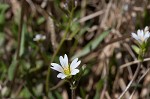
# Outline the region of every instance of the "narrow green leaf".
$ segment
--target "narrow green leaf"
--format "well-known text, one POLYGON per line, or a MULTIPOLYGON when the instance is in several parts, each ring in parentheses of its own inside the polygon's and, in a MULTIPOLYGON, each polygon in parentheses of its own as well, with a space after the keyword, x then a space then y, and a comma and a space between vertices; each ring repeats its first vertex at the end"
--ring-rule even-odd
POLYGON ((5 18, 4 14, 0 14, 0 24, 4 24, 5 22, 5 18))
POLYGON ((50 99, 55 99, 55 98, 51 92, 50 93, 49 91, 48 96, 50 99))
POLYGON ((140 48, 135 45, 133 45, 131 46, 134 51, 138 54, 140 53, 140 48))
POLYGON ((74 55, 72 59, 76 58, 77 56, 79 58, 85 55, 86 55, 98 47, 98 46, 101 42, 109 33, 109 31, 106 31, 104 32, 96 38, 90 42, 80 51, 75 54, 75 57, 74 55))
POLYGON ((38 17, 37 23, 38 25, 42 24, 45 20, 45 18, 44 17, 40 17, 39 19, 38 17))
POLYGON ((24 47, 25 43, 25 37, 26 29, 26 25, 24 23, 22 31, 21 42, 20 51, 19 55, 21 56, 24 52, 25 45, 24 47))
POLYGON ((80 88, 80 93, 83 99, 85 99, 86 95, 86 94, 85 90, 81 87, 80 88))
POLYGON ((0 4, 0 24, 4 24, 5 22, 5 12, 9 7, 9 5, 7 4, 2 4, 4 3, 0 4))
POLYGON ((31 95, 29 91, 25 86, 21 91, 19 95, 21 97, 23 97, 27 99, 31 98, 31 95))
POLYGON ((0 13, 4 13, 9 7, 9 5, 7 4, 1 3, 0 6, 0 13))
POLYGON ((17 65, 18 60, 17 62, 16 58, 15 57, 12 61, 10 66, 8 70, 8 78, 11 82, 12 79, 13 81, 15 69, 17 65))
POLYGON ((94 99, 99 99, 100 95, 100 93, 99 93, 101 88, 103 87, 104 81, 103 79, 100 79, 96 85, 96 93, 94 97, 94 99))
POLYGON ((0 33, 0 45, 1 47, 5 39, 5 33, 1 32, 0 33))
POLYGON ((57 99, 63 99, 60 93, 56 91, 55 92, 57 99))

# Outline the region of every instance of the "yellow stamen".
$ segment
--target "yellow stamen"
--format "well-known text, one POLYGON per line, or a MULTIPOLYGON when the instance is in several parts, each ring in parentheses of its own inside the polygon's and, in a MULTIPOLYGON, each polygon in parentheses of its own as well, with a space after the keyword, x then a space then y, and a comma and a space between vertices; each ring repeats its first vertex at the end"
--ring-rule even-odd
POLYGON ((63 69, 64 71, 65 76, 66 75, 70 75, 71 71, 70 73, 70 69, 69 66, 65 66, 67 67, 63 69))

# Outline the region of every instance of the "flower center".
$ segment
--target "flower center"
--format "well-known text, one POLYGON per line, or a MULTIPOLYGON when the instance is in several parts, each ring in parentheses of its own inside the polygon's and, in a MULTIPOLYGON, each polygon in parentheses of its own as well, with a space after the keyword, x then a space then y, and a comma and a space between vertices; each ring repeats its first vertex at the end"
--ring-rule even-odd
POLYGON ((70 75, 71 72, 70 71, 69 65, 68 67, 66 66, 67 67, 63 69, 64 71, 65 76, 66 75, 70 75))
POLYGON ((143 36, 140 37, 140 38, 143 42, 145 40, 143 36))

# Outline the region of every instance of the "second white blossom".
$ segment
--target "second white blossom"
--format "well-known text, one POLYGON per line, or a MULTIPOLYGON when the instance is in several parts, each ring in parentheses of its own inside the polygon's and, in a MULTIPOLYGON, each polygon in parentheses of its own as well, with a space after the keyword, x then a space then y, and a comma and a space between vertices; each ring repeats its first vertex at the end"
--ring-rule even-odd
POLYGON ((144 30, 139 30, 141 29, 137 30, 137 35, 136 33, 132 33, 132 37, 137 40, 140 44, 147 41, 147 40, 150 36, 150 32, 148 31, 148 27, 146 26, 144 30))
POLYGON ((46 39, 46 36, 41 34, 37 34, 33 40, 34 41, 42 41, 46 39))

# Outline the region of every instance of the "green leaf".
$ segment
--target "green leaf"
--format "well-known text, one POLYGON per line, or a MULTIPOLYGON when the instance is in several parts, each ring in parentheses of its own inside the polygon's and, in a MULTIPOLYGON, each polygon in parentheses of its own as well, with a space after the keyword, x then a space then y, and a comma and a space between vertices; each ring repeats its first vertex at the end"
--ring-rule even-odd
POLYGON ((80 27, 79 23, 75 22, 73 22, 71 27, 70 27, 72 32, 70 36, 70 38, 72 38, 77 34, 79 30, 79 25, 80 27))
POLYGON ((2 4, 4 3, 0 4, 0 24, 4 24, 5 22, 5 12, 9 7, 9 5, 7 4, 2 4))
POLYGON ((50 99, 55 99, 55 98, 51 92, 50 93, 49 91, 48 96, 50 99))
POLYGON ((76 55, 71 58, 73 59, 77 57, 79 58, 86 55, 98 47, 98 46, 102 41, 109 33, 109 31, 106 31, 101 34, 96 38, 90 42, 80 51, 75 54, 76 55))
POLYGON ((94 97, 94 99, 99 99, 100 95, 100 93, 99 93, 101 88, 103 87, 104 81, 103 79, 100 79, 96 85, 96 93, 94 97))
POLYGON ((4 13, 9 7, 9 5, 7 4, 1 3, 0 6, 0 13, 4 13))
POLYGON ((42 24, 45 20, 45 18, 44 17, 40 17, 39 19, 38 17, 37 23, 38 25, 42 24))
POLYGON ((0 24, 4 24, 5 22, 5 18, 4 14, 0 14, 0 24))
POLYGON ((86 95, 86 94, 85 90, 81 87, 80 88, 80 93, 83 99, 85 99, 86 95))
POLYGON ((55 94, 57 98, 58 99, 63 99, 60 93, 56 91, 55 90, 55 94))
POLYGON ((21 56, 24 52, 25 45, 24 47, 25 43, 25 37, 26 29, 26 25, 24 23, 22 31, 21 40, 20 51, 19 55, 21 56))
POLYGON ((1 81, 6 78, 6 74, 8 70, 7 69, 7 65, 3 62, 5 61, 0 61, 0 72, 1 76, 0 77, 0 81, 1 81))
POLYGON ((17 61, 18 62, 15 57, 14 57, 9 68, 8 69, 8 78, 10 81, 13 80, 14 76, 15 69, 17 65, 17 61))
POLYGON ((140 48, 135 45, 133 45, 131 46, 134 51, 138 54, 140 54, 140 48))
POLYGON ((5 38, 5 33, 1 32, 0 33, 0 45, 1 47, 4 42, 5 38))
POLYGON ((22 91, 21 91, 19 96, 22 97, 23 97, 27 99, 28 99, 32 96, 31 95, 29 91, 25 86, 22 91))

